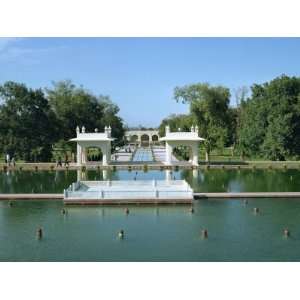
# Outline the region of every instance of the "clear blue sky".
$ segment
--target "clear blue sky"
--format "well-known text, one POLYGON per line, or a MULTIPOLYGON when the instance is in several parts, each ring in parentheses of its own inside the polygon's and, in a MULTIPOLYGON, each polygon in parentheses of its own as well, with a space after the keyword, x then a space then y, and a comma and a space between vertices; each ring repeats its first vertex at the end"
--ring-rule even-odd
POLYGON ((10 80, 26 83, 30 87, 51 87, 51 81, 70 79, 97 94, 110 95, 113 101, 120 106, 120 115, 128 125, 158 126, 162 118, 174 113, 184 113, 188 111, 188 107, 173 100, 173 87, 199 82, 206 82, 224 85, 230 88, 233 95, 235 89, 243 85, 250 86, 254 83, 262 83, 282 74, 300 76, 300 39, 284 38, 256 38, 108 38, 0 38, 0 83, 10 80))

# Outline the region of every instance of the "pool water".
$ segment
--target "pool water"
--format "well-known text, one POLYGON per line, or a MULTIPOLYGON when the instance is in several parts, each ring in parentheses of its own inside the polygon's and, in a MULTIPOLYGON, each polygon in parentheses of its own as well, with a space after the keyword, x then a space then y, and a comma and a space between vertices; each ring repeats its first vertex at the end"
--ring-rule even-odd
POLYGON ((140 147, 142 148, 137 148, 137 149, 134 155, 132 160, 135 162, 152 162, 154 159, 152 153, 151 148, 146 148, 140 147))
MULTIPOLYGON (((10 206, 8 201, 0 201, 0 261, 300 261, 300 199, 249 199, 246 205, 242 199, 228 200, 196 200, 194 206, 195 213, 191 213, 188 206, 175 205, 169 206, 129 206, 130 214, 125 214, 124 207, 116 206, 97 207, 92 206, 84 207, 80 206, 66 207, 68 214, 64 215, 60 211, 65 207, 61 201, 52 200, 46 201, 19 201, 10 206), (44 236, 40 241, 36 237, 36 230, 40 225, 44 231, 44 236), (283 238, 283 228, 290 228, 291 238, 283 238), (118 239, 117 234, 121 228, 126 232, 124 240, 118 239), (201 239, 201 232, 204 228, 208 230, 208 239, 201 239), (255 207, 259 207, 260 213, 256 215, 252 212, 255 207)), ((194 172, 190 170, 181 170, 170 174, 159 171, 137 172, 119 171, 106 174, 96 171, 88 171, 85 176, 88 180, 102 179, 104 175, 115 180, 126 179, 160 179, 170 176, 180 179, 185 179, 198 191, 299 191, 299 170, 252 170, 214 170, 194 172)), ((8 173, 0 173, 0 192, 60 192, 77 178, 77 171, 41 172, 16 171, 8 173)))

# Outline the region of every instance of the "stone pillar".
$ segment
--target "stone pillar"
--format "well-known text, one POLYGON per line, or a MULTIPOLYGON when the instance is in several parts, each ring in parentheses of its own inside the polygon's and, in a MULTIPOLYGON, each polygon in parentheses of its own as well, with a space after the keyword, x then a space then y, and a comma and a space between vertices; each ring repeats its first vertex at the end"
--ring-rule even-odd
POLYGON ((86 164, 87 160, 87 156, 86 149, 85 147, 80 147, 82 148, 81 153, 82 153, 81 158, 81 162, 82 164, 86 164))
POLYGON ((101 148, 103 156, 102 160, 102 164, 103 166, 107 166, 108 164, 108 147, 106 146, 101 148))
POLYGON ((111 161, 111 144, 112 143, 108 142, 106 147, 107 149, 107 163, 108 165, 111 161))
POLYGON ((165 164, 170 165, 172 164, 172 146, 168 143, 170 142, 166 141, 165 149, 166 153, 166 157, 165 164))
POLYGON ((78 169, 77 172, 77 181, 81 181, 82 179, 82 173, 81 169, 78 169))
POLYGON ((194 143, 193 142, 192 149, 192 165, 194 166, 198 166, 198 142, 194 143))
POLYGON ((80 166, 82 163, 82 150, 81 146, 77 143, 77 166, 80 166))

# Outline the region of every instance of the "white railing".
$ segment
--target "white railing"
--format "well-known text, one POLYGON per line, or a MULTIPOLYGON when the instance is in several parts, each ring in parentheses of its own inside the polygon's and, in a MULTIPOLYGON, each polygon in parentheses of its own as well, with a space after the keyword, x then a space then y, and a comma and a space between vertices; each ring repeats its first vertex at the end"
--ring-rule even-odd
POLYGON ((185 180, 168 181, 162 180, 146 180, 144 181, 84 181, 71 184, 68 189, 64 190, 64 198, 67 199, 157 199, 165 199, 174 199, 193 198, 193 191, 185 180))
POLYGON ((153 185, 153 182, 155 182, 157 187, 158 186, 178 186, 183 185, 181 186, 186 186, 187 184, 185 180, 135 180, 124 180, 120 181, 117 180, 113 181, 81 181, 80 183, 88 187, 95 186, 112 186, 110 187, 117 186, 121 186, 119 187, 126 186, 149 186, 153 185))
POLYGON ((133 190, 124 192, 125 191, 106 191, 102 190, 93 192, 92 191, 80 192, 69 192, 65 195, 65 199, 71 198, 72 199, 152 199, 156 199, 189 198, 193 197, 193 191, 160 191, 156 190, 148 191, 133 190))

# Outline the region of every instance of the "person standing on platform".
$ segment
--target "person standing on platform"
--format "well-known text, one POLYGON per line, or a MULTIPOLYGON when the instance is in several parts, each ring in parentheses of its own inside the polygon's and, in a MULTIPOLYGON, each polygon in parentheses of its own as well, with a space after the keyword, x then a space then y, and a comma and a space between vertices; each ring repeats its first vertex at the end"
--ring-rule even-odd
POLYGON ((57 164, 57 168, 58 166, 62 167, 62 161, 60 155, 58 158, 57 164))
POLYGON ((68 156, 66 153, 65 158, 65 162, 64 163, 65 167, 68 166, 69 166, 68 156))

